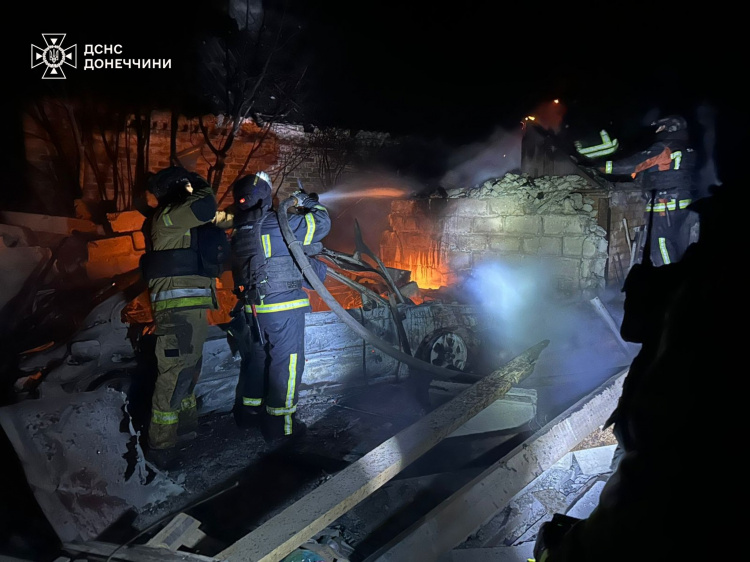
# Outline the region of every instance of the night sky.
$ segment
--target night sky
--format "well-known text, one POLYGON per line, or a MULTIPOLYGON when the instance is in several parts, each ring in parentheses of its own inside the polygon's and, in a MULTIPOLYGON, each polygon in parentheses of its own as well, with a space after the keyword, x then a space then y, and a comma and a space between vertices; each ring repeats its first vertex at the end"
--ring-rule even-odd
MULTIPOLYGON (((647 111, 680 112, 692 119, 698 105, 706 102, 718 108, 726 130, 724 144, 748 123, 747 112, 740 103, 739 57, 742 35, 736 32, 737 19, 718 11, 674 14, 665 7, 662 13, 618 14, 580 6, 543 7, 535 2, 489 8, 486 2, 437 3, 433 2, 347 2, 336 0, 317 2, 296 0, 287 4, 300 26, 298 58, 308 68, 305 86, 305 120, 315 124, 388 132, 394 135, 418 135, 455 146, 484 140, 499 128, 511 128, 541 103, 559 97, 568 107, 567 119, 573 124, 598 128, 606 124, 624 140, 636 136, 647 111)), ((29 44, 42 44, 41 33, 66 32, 70 43, 122 44, 126 55, 171 58, 176 68, 190 67, 189 40, 221 25, 220 2, 185 3, 172 1, 82 2, 34 2, 21 7, 11 64, 20 83, 10 93, 16 111, 39 93, 67 94, 81 90, 128 99, 151 95, 163 102, 174 99, 177 72, 113 71, 101 74, 71 68, 66 81, 41 81, 41 68, 29 68, 29 44)))

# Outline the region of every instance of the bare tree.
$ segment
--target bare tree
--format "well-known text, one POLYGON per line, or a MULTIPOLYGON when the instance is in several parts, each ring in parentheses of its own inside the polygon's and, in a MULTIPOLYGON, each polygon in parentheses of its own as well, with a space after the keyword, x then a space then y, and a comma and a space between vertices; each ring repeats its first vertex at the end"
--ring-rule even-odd
POLYGON ((310 143, 318 165, 319 176, 324 187, 330 187, 336 184, 342 173, 352 164, 354 159, 358 154, 358 149, 356 141, 349 130, 335 129, 316 130, 311 139, 310 143))
POLYGON ((249 120, 260 126, 262 133, 256 138, 243 167, 232 181, 244 173, 251 158, 270 133, 273 124, 300 110, 295 100, 307 68, 296 63, 293 53, 300 27, 284 9, 271 11, 264 10, 260 1, 233 2, 234 9, 229 12, 242 17, 228 27, 225 33, 211 37, 205 41, 200 56, 202 94, 217 117, 211 128, 203 116, 198 117, 198 123, 206 146, 211 154, 207 177, 216 192, 220 188, 226 168, 226 161, 244 124, 249 120))
POLYGON ((102 213, 94 219, 103 219, 102 212, 128 209, 133 205, 133 198, 143 186, 148 163, 148 144, 150 133, 150 111, 132 113, 130 109, 86 98, 82 101, 45 98, 36 100, 27 107, 26 114, 33 124, 26 136, 45 143, 49 157, 44 164, 30 162, 31 171, 37 178, 31 183, 42 209, 51 214, 68 215, 72 213, 74 200, 84 194, 84 169, 91 169, 102 213))
POLYGON ((290 175, 307 159, 313 156, 313 147, 304 135, 297 139, 288 140, 285 149, 280 152, 277 164, 273 169, 271 174, 273 181, 277 186, 273 196, 277 198, 285 180, 290 175))
MULTIPOLYGON (((301 26, 285 9, 286 2, 269 2, 273 9, 264 10, 262 0, 233 0, 228 14, 207 11, 189 21, 191 41, 183 46, 190 59, 167 83, 145 82, 147 86, 136 89, 102 87, 106 94, 100 97, 84 88, 76 95, 30 104, 28 111, 35 125, 33 133, 48 144, 48 161, 31 170, 37 192, 35 198, 48 213, 71 214, 74 200, 84 193, 83 179, 94 181, 99 199, 107 211, 131 209, 140 199, 148 172, 152 112, 158 109, 172 111, 170 158, 172 164, 181 164, 177 149, 178 122, 183 118, 195 123, 208 163, 207 178, 216 191, 226 182, 227 160, 239 139, 252 143, 248 153, 243 145, 244 164, 238 169, 232 168, 234 180, 245 173, 252 160, 273 147, 273 125, 278 122, 301 117, 300 92, 307 66, 304 56, 297 49, 301 26), (244 135, 250 122, 253 133, 244 135)), ((289 162, 280 167, 282 174, 289 171, 289 162)))
POLYGON ((66 102, 47 98, 33 101, 26 109, 25 114, 29 119, 25 128, 26 142, 34 144, 43 143, 46 147, 47 158, 36 162, 32 161, 28 163, 28 170, 32 177, 32 187, 38 207, 47 213, 68 215, 72 212, 74 199, 81 196, 80 173, 81 153, 83 149, 75 117, 75 110, 66 102))

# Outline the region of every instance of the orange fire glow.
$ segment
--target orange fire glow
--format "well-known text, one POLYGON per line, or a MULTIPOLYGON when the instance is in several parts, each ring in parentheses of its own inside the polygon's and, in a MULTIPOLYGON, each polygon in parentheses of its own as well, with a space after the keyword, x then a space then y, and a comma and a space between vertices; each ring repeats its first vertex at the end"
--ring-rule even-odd
POLYGON ((421 289, 438 289, 443 283, 442 275, 439 272, 429 260, 425 258, 429 255, 426 253, 421 253, 417 254, 408 254, 406 262, 401 268, 411 271, 411 277, 421 289))

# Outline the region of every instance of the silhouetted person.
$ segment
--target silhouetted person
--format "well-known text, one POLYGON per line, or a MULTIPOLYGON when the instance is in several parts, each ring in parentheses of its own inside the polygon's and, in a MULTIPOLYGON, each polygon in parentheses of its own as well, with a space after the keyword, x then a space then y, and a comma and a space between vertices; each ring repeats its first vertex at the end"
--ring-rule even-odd
POLYGON ((644 278, 654 291, 667 284, 671 289, 661 294, 663 304, 642 332, 644 345, 630 368, 616 412, 615 429, 624 451, 618 466, 602 490, 597 506, 588 518, 580 520, 558 516, 541 527, 535 548, 536 562, 566 562, 678 560, 710 560, 735 556, 721 539, 727 520, 715 511, 715 502, 725 493, 716 488, 732 480, 732 497, 744 497, 744 477, 733 478, 732 462, 726 465, 727 443, 738 432, 731 415, 742 410, 732 364, 739 348, 739 333, 734 317, 737 304, 744 299, 732 257, 743 219, 738 201, 742 184, 735 182, 714 188, 711 196, 696 201, 690 208, 701 216, 700 240, 690 246, 680 262, 652 270, 658 273, 644 278))

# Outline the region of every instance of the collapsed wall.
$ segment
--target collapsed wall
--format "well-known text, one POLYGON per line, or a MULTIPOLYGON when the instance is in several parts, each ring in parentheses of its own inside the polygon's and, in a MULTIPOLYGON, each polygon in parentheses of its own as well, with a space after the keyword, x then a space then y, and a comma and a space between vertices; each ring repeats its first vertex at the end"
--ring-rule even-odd
POLYGON ((412 271, 412 278, 421 288, 434 289, 459 283, 479 264, 494 261, 516 264, 538 263, 544 265, 561 296, 585 296, 605 287, 608 244, 606 227, 606 194, 592 189, 585 179, 577 175, 532 177, 509 173, 501 178, 487 181, 478 187, 454 189, 422 199, 397 200, 392 203, 389 219, 390 229, 384 232, 380 241, 380 254, 386 266, 412 271))

